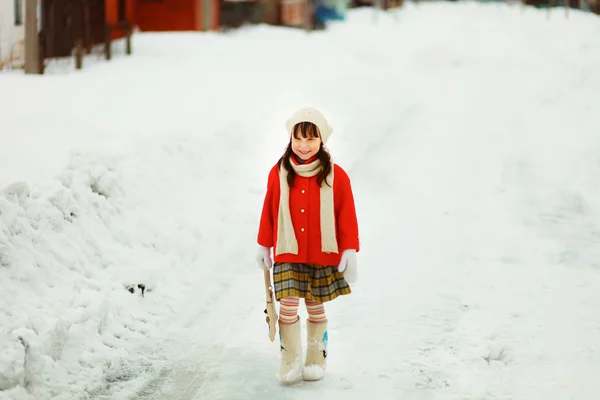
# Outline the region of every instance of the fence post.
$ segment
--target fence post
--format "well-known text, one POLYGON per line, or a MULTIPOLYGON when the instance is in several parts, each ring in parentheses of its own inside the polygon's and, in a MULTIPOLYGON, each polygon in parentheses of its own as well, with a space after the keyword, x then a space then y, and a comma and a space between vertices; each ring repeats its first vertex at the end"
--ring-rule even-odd
POLYGON ((112 29, 111 25, 107 24, 105 28, 105 54, 106 60, 111 60, 112 56, 111 51, 111 47, 112 29))
POLYGON ((128 22, 126 28, 126 54, 131 56, 132 52, 132 33, 133 29, 132 28, 132 24, 128 22))
POLYGON ((83 63, 84 49, 84 45, 83 41, 81 38, 77 39, 76 38, 75 47, 75 53, 76 69, 80 70, 81 68, 82 70, 83 63))
POLYGON ((38 60, 39 66, 38 66, 40 74, 44 74, 45 66, 45 35, 43 31, 40 31, 38 35, 38 60))

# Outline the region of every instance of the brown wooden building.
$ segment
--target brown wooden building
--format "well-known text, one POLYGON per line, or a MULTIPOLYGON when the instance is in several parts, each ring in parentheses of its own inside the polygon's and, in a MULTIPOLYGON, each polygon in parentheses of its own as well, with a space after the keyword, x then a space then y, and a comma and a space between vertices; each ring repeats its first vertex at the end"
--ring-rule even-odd
POLYGON ((41 10, 41 41, 45 58, 66 57, 71 56, 78 40, 82 41, 83 46, 88 50, 95 45, 105 43, 108 38, 122 37, 131 25, 133 20, 134 7, 133 0, 43 0, 41 10))

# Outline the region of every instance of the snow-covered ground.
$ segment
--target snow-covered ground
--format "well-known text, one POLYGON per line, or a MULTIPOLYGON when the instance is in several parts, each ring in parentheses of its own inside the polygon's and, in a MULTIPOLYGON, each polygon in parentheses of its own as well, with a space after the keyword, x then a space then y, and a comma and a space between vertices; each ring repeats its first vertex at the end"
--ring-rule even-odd
POLYGON ((81 72, 55 64, 43 78, 5 71, 0 77, 0 399, 346 399, 564 399, 591 400, 600 397, 600 228, 600 17, 561 9, 551 12, 500 4, 460 3, 420 3, 394 12, 352 11, 347 21, 314 33, 260 26, 223 34, 136 34, 133 57, 117 54, 114 61, 90 60, 81 72), (349 172, 355 191, 362 247, 359 257, 359 279, 352 295, 325 306, 330 320, 328 374, 324 381, 282 388, 275 379, 279 345, 267 340, 262 275, 254 260, 257 227, 268 171, 287 145, 283 121, 296 107, 307 104, 323 108, 335 129, 329 147, 336 161, 349 172), (145 284, 145 297, 136 285, 145 284))

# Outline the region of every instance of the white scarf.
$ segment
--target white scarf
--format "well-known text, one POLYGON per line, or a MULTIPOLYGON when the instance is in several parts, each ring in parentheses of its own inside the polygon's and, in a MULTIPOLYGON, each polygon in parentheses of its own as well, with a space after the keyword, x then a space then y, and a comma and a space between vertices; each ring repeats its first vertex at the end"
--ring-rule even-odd
MULTIPOLYGON (((298 245, 294 231, 289 208, 289 186, 287 180, 287 171, 282 165, 280 168, 280 197, 278 217, 277 241, 276 254, 290 253, 294 254, 298 254, 298 245)), ((322 251, 326 253, 338 253, 335 225, 335 219, 333 201, 333 195, 334 167, 332 162, 331 171, 320 189, 320 215, 321 243, 322 251)), ((301 165, 296 165, 291 159, 290 162, 296 174, 303 177, 312 177, 319 173, 321 169, 321 163, 318 159, 310 163, 301 165)))

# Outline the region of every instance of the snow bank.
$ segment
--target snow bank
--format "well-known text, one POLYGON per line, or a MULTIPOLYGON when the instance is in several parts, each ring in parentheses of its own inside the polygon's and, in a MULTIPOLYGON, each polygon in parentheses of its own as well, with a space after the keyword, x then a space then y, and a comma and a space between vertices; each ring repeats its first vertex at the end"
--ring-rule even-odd
POLYGON ((2 389, 6 390, 18 386, 14 394, 15 398, 23 398, 23 387, 29 389, 35 398, 96 398, 124 381, 130 388, 141 375, 154 371, 157 356, 140 350, 136 344, 146 342, 162 316, 170 311, 168 307, 177 299, 180 279, 186 276, 186 270, 198 257, 189 241, 194 240, 172 225, 178 222, 165 219, 174 205, 163 196, 160 202, 152 201, 151 195, 160 187, 161 177, 151 173, 140 176, 143 171, 127 171, 126 163, 137 169, 135 157, 121 158, 86 153, 75 159, 59 179, 44 187, 29 186, 25 183, 16 183, 5 189, 0 197, 0 242, 2 246, 0 277, 3 290, 0 320, 3 348, 10 356, 1 358, 0 373, 2 389), (142 298, 138 284, 144 284, 146 297, 142 298), (146 203, 144 214, 134 212, 146 203), (166 252, 164 246, 175 246, 166 252), (138 367, 148 365, 148 371, 138 367))

